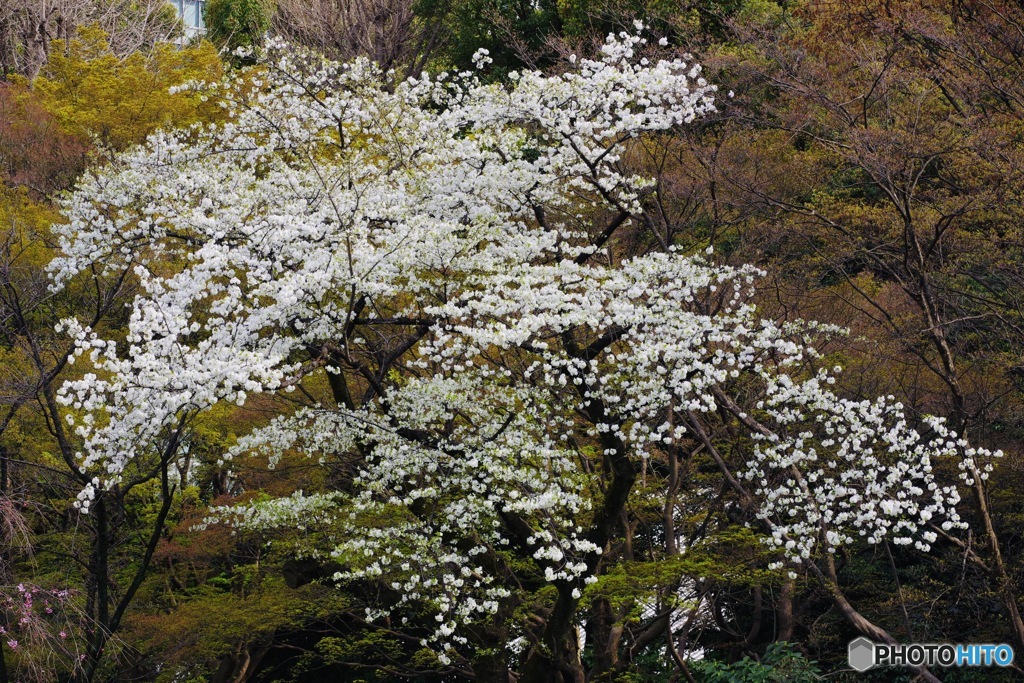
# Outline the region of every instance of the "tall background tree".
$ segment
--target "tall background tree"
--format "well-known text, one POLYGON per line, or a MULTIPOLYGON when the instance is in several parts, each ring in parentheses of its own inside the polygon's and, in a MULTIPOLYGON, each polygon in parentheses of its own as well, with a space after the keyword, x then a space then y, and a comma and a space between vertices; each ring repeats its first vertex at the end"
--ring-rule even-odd
POLYGON ((147 50, 159 42, 180 35, 181 25, 173 7, 164 0, 20 0, 13 0, 0 7, 0 77, 16 74, 33 78, 47 61, 57 40, 65 47, 75 36, 78 28, 95 24, 107 33, 113 54, 122 58, 136 52, 147 50))
POLYGON ((161 536, 171 502, 166 463, 138 471, 131 483, 108 496, 101 514, 82 518, 71 505, 88 479, 75 460, 75 440, 55 399, 58 385, 76 372, 68 363, 74 348, 56 329, 61 318, 82 316, 100 327, 123 325, 123 305, 134 293, 132 273, 88 273, 69 288, 56 292, 49 288, 46 265, 58 251, 50 226, 63 220, 50 200, 76 182, 84 167, 139 142, 160 126, 175 127, 216 118, 216 111, 190 94, 171 94, 168 88, 193 78, 218 79, 223 69, 212 46, 183 49, 163 42, 150 51, 118 56, 99 27, 86 27, 70 43, 54 40, 50 57, 31 84, 21 79, 0 86, 4 116, 0 131, 0 160, 4 173, 0 196, 0 313, 3 372, 0 382, 0 500, 9 514, 4 524, 21 531, 16 546, 4 546, 2 598, 11 680, 89 680, 115 657, 122 644, 112 639, 145 574, 155 545, 161 536), (165 490, 154 489, 163 475, 165 490))

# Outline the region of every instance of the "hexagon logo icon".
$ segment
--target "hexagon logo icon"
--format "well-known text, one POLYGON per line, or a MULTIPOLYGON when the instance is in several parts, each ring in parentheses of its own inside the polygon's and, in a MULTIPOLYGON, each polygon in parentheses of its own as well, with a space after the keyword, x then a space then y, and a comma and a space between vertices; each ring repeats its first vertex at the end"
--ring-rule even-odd
POLYGON ((849 642, 848 651, 848 661, 851 668, 858 672, 863 672, 874 666, 874 643, 863 636, 849 642))

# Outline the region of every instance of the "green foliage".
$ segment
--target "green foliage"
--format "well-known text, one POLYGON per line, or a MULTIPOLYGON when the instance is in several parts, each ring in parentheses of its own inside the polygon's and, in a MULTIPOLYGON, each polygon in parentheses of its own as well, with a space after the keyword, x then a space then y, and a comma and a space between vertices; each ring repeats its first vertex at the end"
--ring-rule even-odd
POLYGON ((211 0, 207 3, 204 13, 204 20, 209 38, 221 49, 232 52, 240 48, 255 48, 261 46, 265 32, 269 29, 274 10, 273 0, 211 0))
POLYGON ((728 23, 734 16, 754 17, 763 22, 774 21, 781 15, 781 6, 768 0, 705 0, 683 3, 672 0, 543 0, 534 3, 511 0, 417 0, 414 11, 425 21, 438 22, 443 26, 447 44, 446 63, 459 68, 469 68, 471 57, 478 48, 487 48, 494 61, 491 72, 498 78, 509 70, 525 67, 543 67, 551 65, 558 56, 550 41, 563 40, 587 52, 608 34, 632 29, 633 20, 641 20, 658 34, 694 41, 707 39, 726 40, 728 23))
POLYGON ((217 81, 222 76, 223 68, 214 48, 208 42, 183 49, 169 43, 158 44, 149 54, 135 53, 121 60, 111 52, 105 34, 96 27, 81 29, 78 37, 66 44, 57 40, 50 61, 32 86, 43 107, 55 117, 61 128, 74 134, 98 140, 101 144, 117 151, 141 142, 158 128, 180 128, 195 122, 215 120, 219 112, 214 104, 191 92, 170 93, 172 87, 191 81, 217 81))
POLYGON ((585 591, 584 600, 590 601, 599 597, 608 600, 611 605, 619 608, 631 606, 641 610, 645 600, 660 594, 667 587, 677 585, 682 577, 711 580, 735 586, 749 587, 777 582, 778 574, 765 569, 769 555, 765 547, 751 530, 743 527, 731 527, 708 539, 700 541, 683 553, 652 561, 618 563, 601 576, 596 583, 585 591))
POLYGON ((707 683, 810 683, 822 680, 818 666, 788 643, 774 643, 769 646, 760 661, 747 657, 737 662, 729 664, 707 658, 689 665, 691 672, 697 680, 707 683))
POLYGON ((775 25, 783 20, 785 3, 774 2, 773 0, 743 0, 742 2, 730 4, 735 13, 736 20, 745 25, 757 26, 770 25, 775 25))
POLYGON ((168 614, 139 615, 134 619, 130 636, 150 652, 160 652, 169 680, 179 671, 201 663, 211 667, 217 658, 236 649, 241 644, 259 642, 282 629, 293 628, 309 620, 344 609, 346 602, 343 594, 331 588, 313 585, 296 590, 287 589, 279 579, 259 576, 259 572, 250 567, 240 569, 234 580, 223 576, 217 577, 168 614), (239 595, 239 578, 251 588, 249 594, 239 595))
POLYGON ((325 638, 318 642, 315 649, 326 661, 344 661, 355 662, 364 661, 378 652, 391 657, 399 657, 403 653, 400 645, 394 637, 379 631, 369 631, 358 636, 344 637, 331 637, 325 638))
POLYGON ((465 68, 471 66, 471 57, 480 48, 488 49, 494 62, 492 68, 497 75, 524 66, 524 54, 539 54, 548 36, 557 36, 561 25, 558 3, 553 0, 540 0, 536 2, 523 2, 515 0, 417 0, 415 7, 416 13, 425 20, 440 23, 444 28, 447 44, 446 62, 454 67, 465 68))
MULTIPOLYGON (((441 669, 435 653, 426 649, 410 654, 401 641, 385 631, 365 629, 346 636, 331 636, 320 639, 310 652, 300 657, 292 668, 293 676, 298 680, 307 680, 308 675, 318 679, 324 670, 343 670, 373 662, 408 661, 419 670, 441 669)), ((384 683, 392 678, 385 672, 370 671, 360 671, 354 680, 369 683, 384 683)))

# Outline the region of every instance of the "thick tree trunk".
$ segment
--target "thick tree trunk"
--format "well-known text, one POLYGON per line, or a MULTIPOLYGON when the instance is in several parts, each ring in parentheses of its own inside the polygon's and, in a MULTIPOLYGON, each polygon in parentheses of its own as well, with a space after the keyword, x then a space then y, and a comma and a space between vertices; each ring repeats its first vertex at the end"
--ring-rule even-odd
POLYGON ((572 588, 567 584, 558 584, 558 597, 545 626, 540 643, 528 654, 519 683, 585 683, 585 676, 580 662, 578 642, 572 620, 576 610, 577 600, 571 596, 572 588))
POLYGON ((473 669, 477 683, 510 683, 511 679, 506 648, 502 644, 488 650, 487 654, 479 655, 474 659, 473 669))
MULTIPOLYGON (((561 582, 557 586, 558 596, 546 621, 540 640, 527 657, 519 683, 585 683, 584 669, 580 660, 579 645, 574 623, 578 601, 572 594, 575 586, 561 582)), ((596 506, 594 519, 586 537, 599 549, 606 549, 618 525, 622 523, 622 514, 638 474, 637 466, 629 459, 627 446, 610 430, 599 433, 599 438, 605 454, 603 465, 611 478, 600 504, 596 506)), ((587 396, 583 389, 576 387, 581 396, 591 401, 585 415, 592 424, 616 424, 602 401, 587 396)), ((565 332, 562 336, 564 346, 571 357, 584 358, 590 352, 581 350, 569 334, 565 332)), ((597 576, 602 555, 593 552, 587 559, 588 575, 597 576)))
MULTIPOLYGON (((485 624, 471 630, 471 642, 476 653, 472 663, 474 678, 478 683, 513 683, 509 663, 507 644, 510 638, 507 626, 507 621, 514 611, 514 605, 507 603, 485 624)), ((498 570, 497 566, 489 569, 498 570)))
POLYGON ((602 598, 594 601, 592 608, 593 615, 588 624, 587 638, 589 646, 593 652, 594 666, 590 676, 590 681, 600 681, 609 680, 618 663, 618 652, 623 630, 621 625, 617 624, 616 616, 608 600, 602 598))
POLYGON ((249 680, 255 672, 260 662, 269 650, 267 638, 256 643, 238 643, 230 654, 222 656, 218 669, 210 679, 210 683, 244 683, 249 680))

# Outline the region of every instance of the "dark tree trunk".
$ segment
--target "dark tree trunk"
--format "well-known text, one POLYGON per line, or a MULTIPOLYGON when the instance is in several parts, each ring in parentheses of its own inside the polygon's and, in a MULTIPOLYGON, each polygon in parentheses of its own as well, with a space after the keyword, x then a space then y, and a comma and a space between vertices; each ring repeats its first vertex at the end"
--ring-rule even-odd
POLYGON ((778 628, 776 636, 777 641, 783 642, 792 640, 794 631, 794 604, 795 580, 787 577, 784 581, 781 590, 777 608, 777 620, 778 628))
POLYGON ((576 612, 577 600, 572 597, 572 586, 561 582, 558 586, 558 597, 546 624, 539 644, 533 648, 526 661, 519 683, 585 683, 585 677, 579 658, 578 642, 572 620, 576 612))
POLYGON ((0 683, 8 683, 9 680, 6 665, 5 659, 5 655, 3 649, 3 644, 0 644, 0 683))
POLYGON ((593 653, 594 659, 594 667, 589 680, 598 681, 608 680, 618 665, 618 652, 623 628, 617 624, 616 616, 608 600, 601 598, 594 601, 592 609, 593 614, 588 624, 587 642, 593 653))

